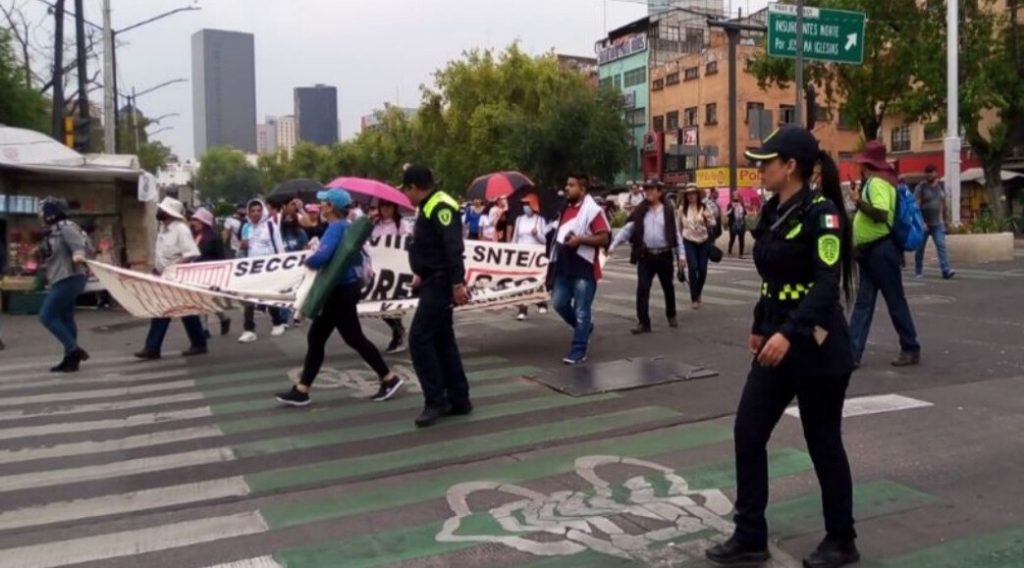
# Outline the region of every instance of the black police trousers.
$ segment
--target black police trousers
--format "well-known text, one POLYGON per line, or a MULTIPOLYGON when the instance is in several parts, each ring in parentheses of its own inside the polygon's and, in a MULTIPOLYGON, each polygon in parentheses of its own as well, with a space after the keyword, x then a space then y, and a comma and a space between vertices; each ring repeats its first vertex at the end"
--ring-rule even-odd
POLYGON ((765 512, 769 499, 769 485, 767 443, 776 424, 793 398, 797 398, 804 435, 821 489, 825 526, 828 536, 838 539, 852 539, 856 537, 852 508, 852 482, 849 464, 841 436, 842 408, 850 376, 821 376, 791 358, 792 350, 780 368, 765 368, 755 362, 749 374, 738 409, 734 430, 737 478, 737 496, 735 507, 736 536, 744 543, 754 546, 767 546, 768 532, 765 512))
POLYGON ((469 386, 457 345, 453 325, 452 287, 446 278, 428 278, 423 281, 419 290, 419 301, 409 333, 409 347, 414 369, 421 385, 427 407, 446 408, 450 405, 463 406, 469 403, 469 386))
POLYGON ((650 255, 642 254, 638 260, 637 265, 638 277, 636 295, 636 307, 638 322, 642 327, 651 327, 651 320, 649 312, 650 294, 654 278, 658 278, 665 297, 667 318, 676 318, 676 303, 674 287, 675 269, 675 253, 670 251, 657 255, 650 255))

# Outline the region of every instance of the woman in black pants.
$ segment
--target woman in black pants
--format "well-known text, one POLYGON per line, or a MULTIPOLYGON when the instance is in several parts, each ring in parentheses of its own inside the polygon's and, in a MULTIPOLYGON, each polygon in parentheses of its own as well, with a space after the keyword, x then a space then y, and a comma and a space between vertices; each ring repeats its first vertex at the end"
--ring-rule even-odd
POLYGON ((739 240, 739 258, 743 259, 745 252, 746 214, 746 210, 738 194, 733 194, 730 205, 726 212, 729 225, 729 231, 730 235, 728 249, 729 254, 732 255, 735 242, 739 240))
MULTIPOLYGON (((382 401, 391 398, 404 384, 404 380, 390 370, 377 349, 363 334, 357 312, 357 305, 361 297, 362 283, 355 266, 347 269, 340 278, 336 289, 329 295, 320 315, 314 318, 307 335, 308 348, 299 382, 289 391, 278 394, 276 398, 280 403, 292 406, 307 406, 310 402, 309 391, 323 363, 326 341, 334 330, 338 331, 347 345, 355 350, 380 379, 380 390, 373 400, 382 401)), ((321 202, 321 214, 329 225, 320 241, 319 249, 306 260, 307 267, 318 270, 327 265, 341 244, 349 224, 347 220, 351 197, 346 191, 337 189, 317 193, 317 197, 321 202)))

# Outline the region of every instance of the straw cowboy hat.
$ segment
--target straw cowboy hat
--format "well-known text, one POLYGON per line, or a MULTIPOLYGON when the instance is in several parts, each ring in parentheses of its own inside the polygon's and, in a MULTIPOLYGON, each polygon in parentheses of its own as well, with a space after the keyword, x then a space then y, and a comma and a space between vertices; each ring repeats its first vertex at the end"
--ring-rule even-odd
POLYGON ((887 160, 887 151, 885 146, 881 141, 873 140, 865 144, 863 152, 855 157, 855 162, 867 165, 876 170, 884 172, 890 171, 894 171, 893 166, 887 160))
POLYGON ((183 204, 176 199, 169 197, 165 197, 158 206, 158 208, 170 216, 179 220, 185 220, 185 208, 183 204))
POLYGON ((681 189, 680 193, 684 194, 694 192, 701 192, 702 190, 694 183, 688 183, 681 189))

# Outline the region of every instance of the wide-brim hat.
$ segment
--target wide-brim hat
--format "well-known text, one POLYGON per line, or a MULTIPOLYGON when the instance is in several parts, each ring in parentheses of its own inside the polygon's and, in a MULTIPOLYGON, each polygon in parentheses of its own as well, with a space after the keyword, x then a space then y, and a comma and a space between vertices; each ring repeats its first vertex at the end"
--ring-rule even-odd
POLYGON ((887 151, 885 146, 881 141, 873 140, 866 143, 861 154, 857 155, 853 160, 857 163, 867 165, 872 168, 879 171, 894 171, 893 167, 887 160, 887 151))
POLYGON ((158 209, 172 217, 181 220, 185 220, 185 208, 183 203, 171 197, 166 197, 158 204, 158 209))
POLYGON ((683 194, 698 192, 701 192, 701 188, 696 185, 697 184, 692 183, 688 183, 680 189, 680 193, 683 194))
POLYGON ((205 208, 198 208, 192 215, 192 219, 198 220, 205 225, 212 228, 215 224, 215 220, 214 216, 212 212, 205 208))

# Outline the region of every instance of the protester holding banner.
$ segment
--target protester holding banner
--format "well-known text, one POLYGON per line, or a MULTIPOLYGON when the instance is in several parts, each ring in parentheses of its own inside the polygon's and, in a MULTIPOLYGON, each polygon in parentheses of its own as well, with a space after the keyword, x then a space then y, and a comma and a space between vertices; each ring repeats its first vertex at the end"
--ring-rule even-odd
MULTIPOLYGON (((214 229, 215 219, 211 211, 201 207, 191 216, 190 227, 200 254, 195 262, 206 262, 222 260, 226 257, 224 243, 214 229)), ((231 320, 220 310, 215 314, 220 323, 220 335, 227 335, 230 331, 231 320)), ((210 335, 207 324, 206 336, 210 335)))
MULTIPOLYGON (((338 331, 347 345, 356 351, 367 365, 376 372, 380 380, 380 390, 372 399, 376 401, 388 400, 398 392, 404 384, 404 380, 390 370, 377 349, 363 334, 357 311, 357 304, 361 297, 362 283, 354 265, 344 270, 335 286, 335 290, 327 298, 319 315, 314 317, 307 336, 307 351, 299 383, 290 390, 276 395, 277 400, 283 404, 302 407, 310 404, 309 392, 324 360, 326 342, 334 330, 338 331)), ((332 189, 318 193, 317 197, 321 202, 321 214, 329 224, 316 252, 306 259, 306 266, 315 270, 326 266, 339 250, 349 224, 348 220, 352 203, 351 194, 341 189, 332 189)))
MULTIPOLYGON (((378 215, 374 223, 371 239, 380 239, 388 236, 397 237, 408 236, 407 225, 402 222, 402 217, 397 206, 391 202, 381 201, 378 207, 378 215)), ((382 319, 392 331, 392 338, 384 352, 389 354, 405 351, 405 338, 406 332, 401 317, 386 317, 382 319)))
MULTIPOLYGON (((156 216, 159 226, 155 247, 153 272, 158 275, 173 265, 191 262, 200 256, 200 252, 185 221, 185 207, 180 201, 167 197, 159 204, 156 216)), ((152 318, 144 349, 136 353, 135 357, 148 360, 160 359, 163 341, 169 328, 171 318, 152 318)), ((182 321, 191 344, 189 349, 182 352, 183 356, 207 354, 207 341, 199 315, 182 316, 182 321)))
POLYGON ((83 230, 71 220, 67 203, 63 200, 48 198, 43 201, 40 214, 47 227, 42 244, 46 279, 49 289, 39 315, 40 323, 62 343, 64 354, 62 361, 50 369, 51 372, 77 372, 81 362, 88 360, 89 354, 78 346, 74 313, 77 300, 84 290, 86 282, 86 266, 87 238, 83 230))
POLYGON ((554 308, 568 325, 574 329, 571 347, 563 362, 569 365, 581 364, 586 360, 590 341, 594 328, 592 320, 592 308, 598 281, 601 277, 600 248, 608 246, 610 239, 610 226, 602 209, 589 194, 589 177, 581 172, 569 175, 565 190, 567 205, 561 213, 550 256, 554 275, 552 294, 554 308))
MULTIPOLYGON (((269 210, 263 201, 258 199, 248 202, 248 222, 243 230, 242 250, 246 258, 254 258, 270 256, 285 252, 279 224, 271 219, 269 210)), ((255 304, 249 303, 244 307, 244 333, 237 339, 241 343, 254 343, 258 338, 255 332, 255 304)), ((286 330, 285 315, 280 308, 268 307, 267 310, 271 318, 273 326, 271 336, 281 336, 286 330)))
MULTIPOLYGON (((540 213, 540 208, 538 196, 532 193, 522 197, 522 213, 516 220, 511 241, 518 244, 546 245, 547 223, 540 213)), ((516 320, 523 321, 527 319, 528 311, 528 305, 519 305, 516 320)), ((542 316, 548 312, 547 302, 541 302, 537 304, 538 311, 542 316)))
POLYGON ((413 204, 418 207, 419 213, 409 254, 410 267, 418 280, 419 301, 410 332, 409 343, 413 364, 424 394, 425 408, 415 422, 420 427, 430 426, 444 416, 470 414, 473 408, 469 396, 469 384, 463 367, 454 332, 453 307, 467 304, 471 298, 465 283, 464 245, 459 203, 449 195, 435 188, 432 172, 427 167, 413 165, 403 172, 403 186, 413 204))

